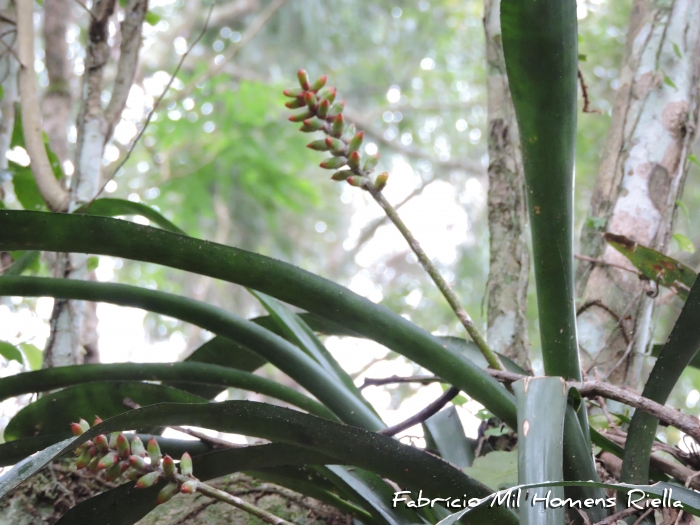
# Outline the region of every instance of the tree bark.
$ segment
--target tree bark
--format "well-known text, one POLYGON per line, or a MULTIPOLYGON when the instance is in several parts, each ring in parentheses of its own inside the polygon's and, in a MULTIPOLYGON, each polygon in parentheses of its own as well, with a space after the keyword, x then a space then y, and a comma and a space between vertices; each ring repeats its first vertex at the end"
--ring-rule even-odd
POLYGON ((527 292, 529 277, 529 254, 525 232, 526 218, 526 207, 524 195, 524 177, 516 118, 509 90, 502 45, 500 23, 500 0, 486 0, 484 20, 488 82, 488 141, 489 161, 488 220, 490 239, 490 262, 488 284, 488 342, 492 349, 512 359, 525 368, 530 369, 526 314, 527 292))
MULTIPOLYGON (((70 211, 74 210, 95 197, 100 189, 102 161, 104 150, 120 117, 134 80, 142 41, 142 26, 148 7, 148 0, 129 0, 124 8, 125 14, 121 26, 121 45, 116 77, 107 109, 102 108, 102 96, 105 66, 110 57, 111 48, 108 42, 108 23, 116 8, 116 0, 99 0, 92 8, 93 15, 88 32, 89 37, 87 45, 81 104, 77 123, 78 135, 76 147, 75 170, 71 184, 70 211)), ((64 301, 56 300, 51 320, 51 332, 44 354, 44 367, 63 366, 99 361, 96 331, 96 320, 94 304, 87 309, 83 301, 64 301)), ((56 277, 84 280, 90 278, 87 268, 87 254, 59 254, 54 269, 56 277)))
MULTIPOLYGON (((631 266, 620 254, 604 243, 601 233, 607 231, 624 235, 641 244, 663 252, 667 249, 688 166, 686 160, 698 122, 698 82, 700 78, 700 4, 695 0, 674 0, 671 4, 658 0, 635 0, 633 4, 624 59, 609 132, 591 203, 590 214, 582 233, 581 248, 583 254, 607 263, 631 266)), ((583 299, 579 307, 578 325, 582 359, 586 370, 597 369, 601 376, 616 384, 637 385, 640 381, 642 354, 646 352, 652 331, 651 321, 654 302, 645 292, 645 285, 632 273, 602 264, 580 262, 577 274, 578 296, 583 299)))
MULTIPOLYGON (((3 96, 0 102, 0 170, 6 170, 8 166, 8 161, 5 155, 10 148, 15 115, 14 105, 17 99, 17 62, 5 46, 13 46, 14 36, 7 31, 12 29, 12 24, 0 18, 0 34, 4 35, 1 44, 4 49, 0 54, 0 84, 3 90, 3 96)), ((0 0, 0 11, 9 18, 16 18, 14 11, 14 4, 9 0, 0 0)), ((0 177, 0 202, 4 197, 3 183, 9 182, 0 177)))
POLYGON ((68 54, 66 34, 68 27, 72 20, 72 2, 68 0, 44 0, 44 24, 43 33, 45 45, 45 63, 48 75, 49 84, 42 101, 43 127, 48 136, 51 148, 61 161, 64 162, 69 159, 68 150, 67 132, 70 120, 72 97, 70 88, 71 70, 68 54))

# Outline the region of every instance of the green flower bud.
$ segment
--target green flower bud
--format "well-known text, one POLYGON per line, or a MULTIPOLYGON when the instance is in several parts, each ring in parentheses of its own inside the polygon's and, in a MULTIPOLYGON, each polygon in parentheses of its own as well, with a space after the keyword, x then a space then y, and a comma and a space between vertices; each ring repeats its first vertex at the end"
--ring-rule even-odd
POLYGON ((334 117, 338 115, 342 114, 343 111, 345 106, 345 102, 344 101, 340 101, 331 105, 331 106, 328 112, 328 117, 334 117))
POLYGON ((325 140, 317 140, 312 142, 307 145, 308 148, 317 151, 326 151, 329 149, 327 145, 325 140))
POLYGON ((98 462, 97 466, 98 470, 103 470, 109 468, 119 461, 119 457, 117 453, 109 452, 98 462))
POLYGON ((331 125, 331 135, 336 138, 339 138, 342 134, 344 127, 344 118, 342 114, 338 114, 334 119, 331 125))
POLYGON ((329 102, 329 104, 333 104, 335 100, 337 92, 336 88, 332 87, 328 87, 320 91, 317 95, 320 100, 325 100, 329 102))
POLYGON ((105 473, 105 480, 109 482, 118 479, 121 475, 123 471, 121 463, 116 463, 108 468, 105 473))
POLYGON ((321 120, 317 118, 310 118, 303 121, 304 126, 314 131, 318 131, 323 129, 325 123, 321 120))
POLYGON ((91 458, 91 450, 88 448, 81 453, 76 463, 76 469, 83 469, 87 467, 90 462, 91 458))
POLYGON ((352 175, 352 171, 350 170, 342 170, 334 173, 331 179, 335 181, 343 181, 347 179, 348 177, 352 175))
POLYGON ((297 115, 293 115, 288 118, 289 121, 294 122, 301 122, 314 116, 313 115, 310 111, 306 111, 297 115))
POLYGON ((348 159, 348 166, 349 166, 351 170, 356 170, 359 168, 361 159, 360 154, 357 150, 351 154, 350 155, 348 159))
POLYGON ((341 137, 342 140, 348 141, 355 135, 356 131, 355 125, 354 124, 350 124, 350 125, 346 127, 341 137))
POLYGON ((347 161, 346 157, 333 157, 319 164, 321 168, 328 169, 337 169, 342 167, 346 165, 347 161))
POLYGON ((323 100, 319 105, 317 110, 317 114, 319 118, 325 118, 328 114, 330 107, 330 102, 327 100, 323 100))
POLYGON ((136 456, 145 457, 146 453, 143 443, 137 435, 132 439, 131 446, 131 454, 136 456))
POLYGON ((290 109, 295 109, 303 107, 306 105, 303 99, 297 98, 295 98, 295 99, 285 103, 285 106, 290 109))
POLYGON ((353 175, 353 176, 346 179, 350 185, 359 188, 363 187, 368 181, 369 179, 366 177, 362 177, 359 175, 353 175))
POLYGON ((149 457, 151 462, 151 466, 156 467, 160 463, 161 457, 161 452, 158 443, 155 438, 151 438, 148 443, 148 447, 147 448, 149 457))
POLYGON ((184 494, 192 494, 197 491, 198 482, 194 480, 190 480, 185 482, 184 482, 180 488, 180 492, 184 494))
POLYGON ((357 187, 362 187, 369 181, 366 177, 354 175, 352 176, 351 176, 346 179, 348 183, 352 186, 357 187))
POLYGON ((327 76, 323 75, 310 86, 310 90, 316 92, 320 90, 320 89, 324 87, 327 81, 327 76))
POLYGON ((315 94, 309 91, 304 94, 304 101, 306 105, 310 108, 312 108, 316 106, 318 102, 317 98, 315 94))
POLYGON ((297 73, 298 80, 301 87, 305 90, 311 89, 310 88, 309 78, 306 71, 302 69, 299 69, 297 73))
POLYGON ((120 433, 117 437, 116 442, 116 447, 120 457, 126 459, 131 455, 129 443, 127 439, 124 435, 120 433))
POLYGON ((372 171, 376 166, 379 161, 380 155, 379 153, 369 157, 365 163, 363 167, 363 171, 368 172, 372 171))
POLYGON ((355 134, 350 141, 348 145, 348 153, 352 153, 359 150, 362 144, 364 136, 364 132, 360 131, 355 134))
POLYGON ((136 483, 136 488, 146 488, 150 487, 154 485, 158 482, 161 477, 161 472, 155 471, 144 475, 139 478, 136 483))
POLYGON ((376 178, 374 183, 374 187, 376 191, 382 191, 385 186, 386 186, 388 180, 389 174, 386 172, 384 172, 379 175, 376 178))
POLYGON ((162 504, 170 500, 173 496, 177 494, 178 490, 178 483, 170 483, 164 487, 159 493, 157 497, 157 503, 162 504))
POLYGON ((187 476, 191 476, 193 472, 193 468, 192 459, 189 453, 185 452, 182 456, 180 462, 180 471, 182 475, 187 476))
POLYGON ((177 471, 173 460, 170 456, 166 454, 163 459, 162 465, 164 473, 167 477, 172 477, 177 471))
POLYGON ((101 454, 96 454, 90 461, 87 467, 90 472, 96 473, 98 470, 98 465, 100 461, 103 457, 105 455, 101 454))
POLYGON ((131 468, 138 470, 143 470, 147 465, 146 461, 142 457, 135 455, 132 454, 129 458, 129 464, 131 468))
POLYGON ((141 472, 132 468, 128 468, 124 473, 124 475, 128 480, 132 481, 136 481, 142 476, 141 472))
POLYGON ((103 433, 94 438, 93 442, 94 444, 100 452, 105 452, 109 450, 109 445, 106 437, 103 433))
POLYGON ((117 442, 118 436, 121 434, 118 432, 114 432, 110 434, 109 441, 109 448, 112 449, 116 449, 117 447, 117 442))
POLYGON ((326 146, 327 145, 329 150, 335 155, 340 155, 344 154, 347 148, 346 144, 342 140, 335 138, 329 137, 325 139, 326 146))
POLYGON ((301 98, 305 92, 305 90, 300 88, 293 88, 291 89, 286 89, 282 92, 286 97, 293 98, 301 98))

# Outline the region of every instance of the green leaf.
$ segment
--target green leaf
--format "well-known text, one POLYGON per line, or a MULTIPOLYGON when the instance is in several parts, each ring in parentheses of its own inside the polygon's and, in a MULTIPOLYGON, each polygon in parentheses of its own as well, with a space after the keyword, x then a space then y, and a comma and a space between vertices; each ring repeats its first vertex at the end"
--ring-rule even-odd
POLYGON ((517 451, 494 451, 480 457, 474 459, 472 466, 464 469, 466 474, 494 490, 500 490, 511 487, 516 485, 518 480, 518 460, 517 451))
POLYGON ((679 233, 677 233, 672 236, 675 241, 676 241, 678 245, 680 250, 690 253, 695 253, 695 248, 692 241, 684 235, 679 233))
POLYGON ((664 84, 665 84, 675 89, 677 89, 677 87, 670 77, 668 77, 665 73, 664 76, 664 84))
POLYGON ((0 341, 0 355, 8 361, 14 360, 20 364, 23 364, 23 360, 21 352, 16 348, 16 346, 4 341, 0 341))
POLYGON ((672 290, 683 300, 687 299, 688 293, 696 279, 696 274, 694 270, 678 261, 652 249, 640 245, 624 236, 610 233, 606 233, 604 239, 613 247, 625 256, 644 277, 672 290))
POLYGON ((700 162, 694 154, 691 154, 687 156, 687 160, 699 166, 700 166, 700 162))
MULTIPOLYGON (((647 398, 664 405, 681 375, 700 349, 700 331, 697 326, 700 315, 700 281, 696 280, 692 287, 681 312, 646 382, 642 395, 647 398)), ((642 411, 636 410, 629 427, 627 443, 622 467, 621 480, 626 482, 639 483, 649 479, 649 459, 659 420, 642 411)))
POLYGON ((95 256, 92 256, 87 259, 87 271, 90 272, 95 271, 99 266, 99 258, 95 256))
MULTIPOLYGON (((330 457, 335 464, 354 465, 373 472, 411 490, 423 490, 425 497, 486 497, 489 493, 488 488, 439 459, 387 436, 267 404, 243 401, 229 401, 220 403, 196 404, 164 403, 134 410, 107 420, 74 439, 64 441, 21 462, 0 479, 0 497, 58 456, 71 452, 76 446, 97 435, 127 428, 138 428, 147 426, 191 425, 225 432, 242 434, 289 444, 330 457)), ((478 509, 474 515, 476 522, 483 524, 516 524, 517 520, 510 510, 500 507, 478 509)))
POLYGON ((483 405, 508 424, 514 426, 516 421, 513 397, 493 378, 463 356, 444 348, 440 340, 395 313, 362 297, 343 287, 288 264, 242 250, 178 235, 169 232, 114 219, 72 214, 51 214, 49 221, 44 213, 1 210, 0 215, 0 250, 37 249, 64 252, 79 252, 128 258, 160 264, 228 281, 260 291, 292 305, 342 325, 361 336, 375 341, 429 369, 483 405))
POLYGON ((0 378, 0 401, 12 397, 29 393, 49 391, 81 384, 103 382, 115 385, 119 382, 148 381, 168 381, 172 385, 219 385, 214 389, 219 392, 226 388, 240 388, 275 398, 284 401, 321 417, 335 419, 333 413, 316 401, 295 390, 268 379, 243 371, 216 365, 191 361, 180 363, 129 363, 93 364, 57 367, 0 378))
POLYGON ((603 217, 595 217, 589 216, 586 220, 586 225, 590 228, 595 229, 593 230, 603 231, 607 223, 607 218, 603 217))
POLYGON ((687 219, 689 219, 689 216, 687 208, 683 202, 679 199, 678 198, 675 202, 676 206, 682 211, 686 218, 687 219))
POLYGON ((573 194, 578 82, 577 20, 575 0, 501 0, 501 23, 505 63, 521 139, 532 243, 543 360, 546 375, 581 380, 576 330, 573 272, 573 194))
POLYGON ((28 343, 23 343, 19 345, 27 364, 29 370, 38 370, 42 368, 43 362, 43 358, 44 356, 43 351, 36 346, 32 344, 28 343))
POLYGON ((332 379, 322 367, 297 347, 280 337, 253 323, 212 305, 187 298, 161 292, 120 284, 62 279, 23 277, 0 277, 0 295, 49 296, 67 299, 78 299, 116 304, 140 308, 195 324, 210 331, 237 341, 265 357, 272 363, 299 383, 336 414, 344 422, 375 430, 385 428, 384 424, 379 417, 368 413, 364 404, 337 381, 332 379))
MULTIPOLYGON (((518 412, 518 484, 523 485, 551 481, 563 481, 563 465, 564 461, 563 442, 564 415, 567 407, 568 387, 561 377, 543 377, 520 380, 513 384, 518 412)), ((564 522, 564 508, 560 507, 543 513, 539 508, 527 504, 520 508, 520 518, 522 524, 558 525, 564 522)), ((556 498, 564 498, 564 489, 556 486, 551 495, 556 498)), ((545 497, 547 490, 535 490, 532 497, 545 497)))
POLYGON ((151 11, 148 11, 145 15, 145 22, 151 25, 151 26, 155 26, 160 22, 161 18, 160 16, 155 13, 151 11))
POLYGON ((475 444, 465 435, 461 421, 454 406, 449 406, 428 419, 423 423, 424 431, 427 441, 429 436, 443 459, 460 468, 470 467, 474 460, 474 448, 475 444))
POLYGON ((29 210, 47 210, 46 204, 39 190, 30 167, 23 167, 9 161, 10 170, 14 172, 13 179, 13 184, 16 197, 24 209, 29 210))
POLYGON ((586 62, 587 60, 587 56, 584 54, 580 54, 579 52, 578 57, 579 62, 586 62))
POLYGON ((4 88, 1 84, 0 87, 0 102, 4 97, 4 88))
POLYGON ((61 434, 71 423, 80 419, 92 420, 97 415, 103 418, 108 418, 131 410, 124 405, 124 399, 129 398, 143 406, 165 402, 205 403, 206 400, 185 392, 169 387, 149 383, 127 382, 113 383, 103 382, 101 383, 90 383, 65 389, 43 396, 18 412, 10 421, 5 429, 4 436, 6 441, 50 434, 61 434))
POLYGON ((358 398, 366 407, 373 417, 379 417, 375 410, 365 399, 354 383, 351 377, 347 374, 304 321, 277 300, 263 293, 249 290, 252 295, 258 299, 276 323, 285 338, 303 350, 327 370, 329 374, 343 384, 351 394, 358 398))
POLYGON ((3 275, 6 276, 21 275, 24 271, 29 270, 35 273, 39 271, 39 259, 41 251, 16 251, 15 252, 11 252, 14 262, 11 266, 4 271, 3 275))
POLYGON ((156 210, 145 204, 122 199, 110 198, 96 199, 92 204, 83 206, 75 211, 76 214, 86 214, 98 216, 111 217, 133 215, 141 216, 145 218, 164 229, 179 234, 186 235, 184 231, 180 229, 156 210))
POLYGON ((673 43, 673 48, 674 52, 679 59, 682 59, 682 54, 679 47, 676 43, 673 43))

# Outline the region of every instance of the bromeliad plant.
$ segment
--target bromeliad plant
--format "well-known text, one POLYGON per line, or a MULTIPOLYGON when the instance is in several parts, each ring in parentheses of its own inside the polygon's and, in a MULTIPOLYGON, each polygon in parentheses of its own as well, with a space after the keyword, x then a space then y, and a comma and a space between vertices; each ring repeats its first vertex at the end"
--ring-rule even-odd
MULTIPOLYGON (((308 147, 332 154, 320 166, 334 171, 333 177, 369 192, 403 234, 467 330, 472 342, 436 337, 402 317, 334 283, 293 266, 254 253, 192 238, 146 205, 102 198, 72 214, 0 210, 0 251, 26 251, 0 278, 0 295, 85 300, 136 307, 191 323, 217 335, 181 363, 87 365, 38 370, 0 379, 0 399, 32 392, 46 392, 9 421, 0 450, 0 465, 18 464, 0 479, 0 498, 54 460, 77 449, 79 466, 105 471, 109 479, 135 478, 72 508, 60 521, 61 525, 114 522, 114 509, 121 509, 117 523, 133 524, 178 490, 212 495, 204 481, 242 470, 323 501, 366 524, 387 525, 460 520, 482 524, 530 523, 560 525, 565 515, 559 508, 546 512, 523 502, 519 510, 491 504, 495 489, 479 481, 479 470, 473 466, 474 448, 447 410, 427 419, 459 390, 476 401, 518 435, 518 483, 531 488, 547 483, 556 496, 598 502, 568 516, 575 521, 613 521, 603 489, 627 490, 641 486, 649 498, 660 497, 683 472, 650 455, 659 418, 699 438, 696 422, 664 406, 669 392, 700 347, 700 284, 692 283, 687 271, 667 282, 687 293, 684 309, 641 395, 581 378, 576 335, 572 266, 574 133, 576 124, 576 6, 574 0, 502 0, 502 30, 507 69, 521 134, 534 253, 545 378, 534 378, 492 350, 452 291, 382 194, 388 175, 372 176, 379 156, 361 157, 362 132, 346 125, 342 105, 324 77, 313 83, 300 71, 300 89, 287 91, 289 109, 304 109, 290 120, 302 123, 302 131, 324 133, 308 147), (449 463, 419 448, 400 443, 327 349, 317 334, 347 335, 373 340, 417 363, 453 389, 402 426, 424 422, 427 442, 449 463), (250 320, 194 299, 128 285, 22 276, 38 251, 75 252, 114 256, 164 265, 248 287, 269 314, 250 320), (173 426, 188 425, 267 439, 267 444, 219 450, 206 441, 152 439, 150 463, 142 459, 143 438, 126 439, 122 430, 173 426), (636 408, 624 448, 589 427, 585 397, 605 396, 636 408), (393 507, 395 485, 424 497, 482 501, 480 505, 451 516, 457 506, 393 507), (621 480, 635 485, 600 484, 592 455, 592 444, 623 459, 621 480), (212 402, 226 387, 257 392, 296 408, 243 401, 212 402), (307 394, 251 373, 267 362, 290 376, 307 394), (66 435, 69 422, 97 413, 106 417, 90 428, 82 422, 73 427, 77 436, 66 435), (111 218, 134 214, 145 216, 160 229, 111 218), (182 456, 179 474, 170 456, 182 456), (283 302, 303 310, 293 313, 283 302), (168 455, 162 460, 155 444, 168 455), (647 488, 650 479, 661 483, 647 488)), ((646 276, 665 260, 635 250, 611 237, 646 276)), ((690 513, 700 516, 700 497, 676 484, 672 496, 690 513)))

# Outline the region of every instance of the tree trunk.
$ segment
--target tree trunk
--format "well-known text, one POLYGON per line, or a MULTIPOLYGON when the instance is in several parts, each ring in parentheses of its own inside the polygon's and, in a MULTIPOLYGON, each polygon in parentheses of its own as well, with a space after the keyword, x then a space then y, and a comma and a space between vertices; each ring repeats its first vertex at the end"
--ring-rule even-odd
POLYGON ((486 0, 484 20, 488 82, 488 141, 489 161, 488 220, 490 239, 490 265, 488 283, 488 342, 492 349, 512 359, 525 368, 529 368, 526 310, 529 273, 529 254, 525 232, 526 218, 526 207, 524 195, 524 177, 516 118, 509 90, 502 45, 500 23, 500 0, 486 0))
POLYGON ((647 351, 652 331, 651 321, 654 299, 647 296, 645 286, 634 273, 604 265, 608 262, 632 267, 620 254, 604 243, 601 233, 605 231, 624 235, 641 244, 663 252, 667 249, 687 170, 687 156, 698 122, 698 82, 700 78, 700 3, 695 0, 674 0, 671 4, 658 0, 635 0, 633 4, 624 59, 610 129, 592 199, 590 213, 582 233, 582 254, 601 260, 603 264, 580 262, 577 275, 578 296, 582 298, 579 308, 578 325, 582 358, 586 371, 594 368, 611 382, 636 386, 640 381, 642 354, 647 351))
MULTIPOLYGON (((15 115, 14 105, 17 99, 17 61, 8 53, 4 53, 0 60, 0 77, 2 81, 3 96, 0 102, 0 170, 5 171, 8 166, 8 161, 5 155, 9 149, 11 141, 15 115)), ((2 40, 7 47, 13 45, 14 36, 10 31, 13 25, 0 18, 0 32, 2 40)), ((0 10, 9 17, 14 17, 14 4, 9 0, 0 0, 0 10)), ((7 182, 0 174, 0 201, 4 196, 3 184, 7 182)), ((0 267, 4 266, 0 261, 0 267)))

